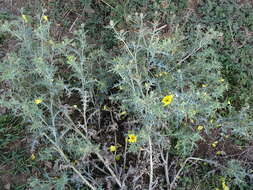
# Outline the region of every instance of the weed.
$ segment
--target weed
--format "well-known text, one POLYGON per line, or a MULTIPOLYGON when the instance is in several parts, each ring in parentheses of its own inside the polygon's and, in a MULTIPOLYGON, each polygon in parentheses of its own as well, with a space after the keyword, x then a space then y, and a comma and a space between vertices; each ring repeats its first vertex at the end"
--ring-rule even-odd
MULTIPOLYGON (((9 35, 17 41, 17 48, 5 56, 0 67, 1 72, 0 80, 10 82, 10 89, 1 94, 0 105, 10 109, 15 117, 21 117, 32 138, 30 145, 31 150, 28 158, 19 151, 4 155, 2 159, 7 164, 17 158, 19 164, 38 170, 39 175, 29 179, 29 187, 33 189, 141 189, 215 189, 250 188, 252 177, 247 170, 251 169, 246 152, 239 149, 249 144, 252 134, 252 97, 250 93, 252 80, 251 55, 251 43, 252 17, 249 4, 239 4, 234 1, 145 1, 120 1, 107 0, 99 1, 82 0, 70 2, 50 1, 48 6, 51 10, 41 9, 41 13, 35 17, 28 11, 23 11, 20 17, 14 20, 5 22, 0 28, 2 35, 9 35), (70 37, 61 36, 56 40, 53 36, 54 24, 60 24, 70 37)), ((0 141, 5 146, 14 141, 20 141, 16 132, 3 127, 0 132, 4 140, 0 141)), ((13 173, 26 172, 25 168, 14 166, 13 173)), ((0 117, 3 123, 11 117, 0 117)), ((20 132, 26 131, 21 128, 20 132)))

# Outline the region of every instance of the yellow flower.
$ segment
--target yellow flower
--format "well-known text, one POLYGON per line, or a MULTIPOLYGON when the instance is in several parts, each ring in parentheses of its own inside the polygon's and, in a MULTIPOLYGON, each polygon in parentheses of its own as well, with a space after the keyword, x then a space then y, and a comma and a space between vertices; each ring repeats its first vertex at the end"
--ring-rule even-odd
POLYGON ((44 16, 46 15, 42 16, 42 19, 47 22, 48 20, 48 16, 44 16))
POLYGON ((169 103, 170 105, 173 100, 174 95, 172 94, 170 95, 165 96, 162 100, 162 102, 164 105, 165 106, 169 105, 169 103))
POLYGON ((216 141, 214 142, 210 145, 214 148, 217 146, 218 142, 219 141, 216 141))
POLYGON ((204 126, 199 126, 198 125, 197 130, 202 131, 204 128, 204 126))
POLYGON ((77 105, 73 105, 73 106, 76 110, 77 106, 77 105))
POLYGON ((36 158, 34 154, 32 154, 30 158, 31 160, 35 160, 36 158))
POLYGON ((43 100, 41 99, 35 99, 34 102, 35 104, 39 104, 42 103, 43 100))
POLYGON ((219 155, 223 156, 226 155, 226 152, 225 152, 221 150, 222 151, 218 151, 217 150, 216 155, 220 156, 219 155))
POLYGON ((128 134, 128 142, 131 143, 135 143, 137 140, 137 136, 133 134, 128 134))
POLYGON ((67 57, 67 64, 71 64, 75 61, 75 57, 72 55, 68 56, 67 57))
POLYGON ((49 39, 48 44, 52 45, 56 44, 52 41, 54 40, 50 40, 49 39))
POLYGON ((76 58, 72 55, 68 56, 67 57, 68 61, 72 61, 76 58))
POLYGON ((160 77, 168 75, 168 73, 166 72, 161 72, 156 74, 155 73, 155 77, 160 77))
POLYGON ((168 75, 168 72, 162 72, 161 71, 160 76, 163 76, 168 75))
POLYGON ((223 190, 229 190, 229 187, 226 185, 225 180, 226 179, 222 179, 222 186, 223 190))
POLYGON ((28 23, 28 17, 25 15, 23 14, 21 15, 24 22, 27 23, 28 23))
POLYGON ((148 83, 146 83, 144 84, 147 89, 149 89, 150 88, 150 84, 148 83))
POLYGON ((222 78, 218 81, 220 82, 221 82, 221 83, 225 81, 226 80, 222 78))
POLYGON ((107 111, 109 111, 109 109, 107 105, 104 105, 102 109, 102 110, 107 111))
POLYGON ((125 89, 121 86, 118 86, 119 91, 120 90, 121 90, 125 89))
POLYGON ((208 86, 208 84, 202 84, 203 89, 204 88, 208 86))
POLYGON ((121 159, 121 155, 116 155, 115 158, 116 161, 119 161, 121 159))
POLYGON ((117 146, 111 145, 109 148, 110 152, 115 152, 117 148, 115 147, 117 146))

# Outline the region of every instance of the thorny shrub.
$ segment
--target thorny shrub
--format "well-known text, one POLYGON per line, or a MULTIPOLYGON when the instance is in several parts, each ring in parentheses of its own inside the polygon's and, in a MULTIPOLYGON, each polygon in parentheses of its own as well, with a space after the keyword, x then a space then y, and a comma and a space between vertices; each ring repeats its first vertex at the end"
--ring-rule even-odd
POLYGON ((210 47, 214 39, 219 39, 223 34, 212 29, 198 25, 194 29, 194 34, 189 40, 178 26, 174 26, 174 31, 168 38, 162 38, 160 34, 162 28, 157 22, 146 24, 144 14, 136 14, 131 17, 133 25, 130 31, 117 30, 115 22, 111 21, 107 29, 115 33, 119 48, 116 53, 106 52, 88 43, 86 33, 82 25, 71 39, 65 39, 59 42, 55 41, 51 36, 50 18, 43 14, 36 18, 32 18, 24 15, 19 19, 1 25, 1 31, 11 34, 17 41, 15 51, 9 53, 0 66, 1 74, 1 81, 10 81, 10 88, 1 98, 0 104, 9 108, 15 115, 23 117, 27 127, 33 136, 33 141, 31 145, 31 153, 34 159, 53 164, 50 171, 45 175, 32 178, 30 182, 30 189, 63 189, 72 186, 78 189, 85 187, 91 189, 140 189, 175 188, 180 175, 187 163, 192 160, 207 161, 191 157, 196 149, 198 141, 202 139, 200 131, 208 133, 214 126, 209 120, 216 118, 217 112, 227 107, 229 103, 220 101, 227 87, 227 81, 222 78, 221 64, 218 60, 217 53, 210 47), (173 159, 186 159, 179 167, 173 164, 173 159), (170 171, 168 164, 170 160, 175 171, 170 171))

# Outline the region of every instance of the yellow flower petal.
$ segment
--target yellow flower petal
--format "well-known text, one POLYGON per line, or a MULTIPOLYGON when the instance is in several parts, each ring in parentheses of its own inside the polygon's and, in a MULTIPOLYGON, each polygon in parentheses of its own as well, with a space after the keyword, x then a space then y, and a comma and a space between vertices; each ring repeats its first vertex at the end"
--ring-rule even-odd
POLYGON ((42 19, 47 22, 48 20, 48 16, 44 16, 46 15, 42 16, 42 19))
POLYGON ((168 75, 168 72, 162 72, 155 74, 155 77, 160 77, 168 75))
POLYGON ((199 126, 196 128, 200 131, 202 131, 204 128, 204 126, 199 126))
POLYGON ((102 110, 107 111, 109 111, 109 109, 107 105, 104 105, 102 109, 102 110))
POLYGON ((137 136, 133 134, 128 134, 128 142, 131 143, 135 143, 137 140, 137 136))
POLYGON ((35 160, 36 158, 34 154, 32 154, 30 158, 31 160, 35 160))
POLYGON ((52 41, 54 40, 50 40, 49 39, 48 44, 52 45, 56 44, 52 41))
POLYGON ((221 82, 221 83, 225 81, 226 80, 222 78, 218 81, 220 82, 221 82))
POLYGON ((69 55, 68 57, 67 55, 67 64, 72 64, 76 59, 73 55, 69 55))
POLYGON ((216 154, 217 155, 221 155, 222 156, 226 155, 226 151, 225 153, 222 149, 221 151, 217 151, 216 154))
POLYGON ((217 146, 218 142, 219 141, 216 141, 214 142, 210 145, 214 148, 217 146))
POLYGON ((28 17, 25 15, 23 14, 21 15, 24 22, 27 23, 28 23, 28 17))
POLYGON ((111 145, 109 148, 110 152, 115 152, 117 148, 115 147, 117 146, 111 145))
POLYGON ((204 88, 208 86, 208 84, 202 84, 203 89, 204 88))
POLYGON ((174 95, 172 94, 170 95, 165 96, 162 100, 162 102, 164 105, 165 106, 170 105, 173 100, 174 95))
POLYGON ((223 190, 229 190, 229 188, 226 184, 225 181, 222 181, 222 186, 223 190))
POLYGON ((119 161, 121 159, 121 155, 116 155, 115 158, 116 161, 119 161))
POLYGON ((41 99, 35 99, 34 102, 35 104, 39 104, 42 103, 43 100, 41 99))

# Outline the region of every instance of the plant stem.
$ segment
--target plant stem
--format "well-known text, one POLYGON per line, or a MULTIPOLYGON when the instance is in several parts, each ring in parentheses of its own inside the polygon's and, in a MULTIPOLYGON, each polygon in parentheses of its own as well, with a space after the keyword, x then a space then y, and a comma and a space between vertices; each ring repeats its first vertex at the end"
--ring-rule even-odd
POLYGON ((55 148, 64 159, 70 166, 74 171, 83 181, 91 190, 96 190, 96 188, 84 178, 80 172, 71 164, 69 163, 71 163, 70 161, 59 146, 49 137, 45 134, 44 135, 55 147, 55 148))
POLYGON ((152 149, 152 142, 149 134, 149 147, 150 161, 150 172, 149 176, 150 174, 149 186, 149 190, 152 190, 153 176, 153 164, 152 149))

